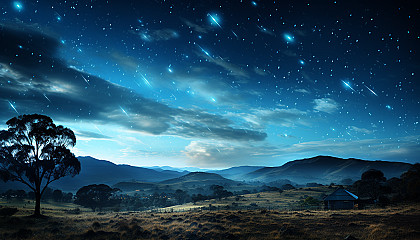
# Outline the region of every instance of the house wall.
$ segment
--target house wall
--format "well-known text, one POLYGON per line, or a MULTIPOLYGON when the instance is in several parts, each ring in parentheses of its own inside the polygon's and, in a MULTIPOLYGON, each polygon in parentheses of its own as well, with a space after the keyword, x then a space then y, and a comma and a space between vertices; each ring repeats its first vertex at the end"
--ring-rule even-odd
POLYGON ((354 205, 354 201, 327 201, 326 205, 327 209, 335 210, 340 209, 353 209, 354 205))

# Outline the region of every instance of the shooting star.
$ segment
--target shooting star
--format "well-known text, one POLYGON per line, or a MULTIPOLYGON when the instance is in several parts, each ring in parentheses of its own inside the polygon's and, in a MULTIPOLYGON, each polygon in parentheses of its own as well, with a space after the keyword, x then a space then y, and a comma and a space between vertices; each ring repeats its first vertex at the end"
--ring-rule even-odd
POLYGON ((43 93, 43 95, 51 104, 51 100, 46 96, 47 95, 43 93))
POLYGON ((81 75, 85 82, 89 85, 90 85, 89 81, 82 75, 81 75))
POLYGON ((102 135, 103 133, 95 124, 94 126, 102 135))
POLYGON ((370 92, 376 96, 378 96, 372 89, 365 85, 364 85, 370 92))
POLYGON ((148 87, 152 87, 150 83, 142 73, 141 76, 143 80, 148 87))
POLYGON ((128 113, 120 106, 119 106, 123 113, 128 117, 129 117, 128 113))
POLYGON ((237 34, 232 30, 231 31, 236 38, 239 38, 237 34))
POLYGON ((349 83, 342 80, 343 84, 347 87, 349 88, 354 92, 356 92, 351 86, 349 83))
POLYGON ((8 101, 10 105, 17 114, 19 114, 19 113, 13 104, 9 101, 8 101))
POLYGON ((139 82, 139 80, 135 79, 134 78, 134 83, 141 88, 142 86, 139 82))
POLYGON ((62 16, 57 12, 55 10, 55 14, 57 21, 61 21, 62 20, 62 16))
POLYGON ((206 15, 209 16, 212 22, 213 22, 217 25, 222 29, 223 29, 219 23, 217 18, 217 14, 216 16, 215 14, 216 18, 214 17, 209 13, 206 15))
POLYGON ((197 43, 197 45, 201 50, 201 51, 209 57, 212 58, 212 57, 209 52, 208 52, 199 45, 197 43))

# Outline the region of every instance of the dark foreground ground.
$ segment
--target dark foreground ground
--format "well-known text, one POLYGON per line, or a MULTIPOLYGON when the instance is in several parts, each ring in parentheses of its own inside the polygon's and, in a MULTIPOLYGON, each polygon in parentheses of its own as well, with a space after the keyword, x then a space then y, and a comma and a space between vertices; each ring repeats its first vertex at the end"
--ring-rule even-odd
POLYGON ((114 213, 89 213, 75 214, 53 211, 45 212, 48 218, 44 219, 34 219, 26 216, 32 214, 27 210, 21 209, 17 214, 11 217, 0 217, 0 239, 132 239, 355 239, 420 239, 420 204, 412 205, 397 206, 380 209, 335 211, 270 211, 264 210, 242 211, 214 211, 167 213, 126 212, 114 213))

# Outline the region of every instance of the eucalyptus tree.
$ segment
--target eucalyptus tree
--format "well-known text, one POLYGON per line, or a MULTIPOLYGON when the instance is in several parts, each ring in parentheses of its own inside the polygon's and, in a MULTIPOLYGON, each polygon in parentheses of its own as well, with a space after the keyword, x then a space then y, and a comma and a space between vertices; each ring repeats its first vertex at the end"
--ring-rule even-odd
POLYGON ((35 195, 35 209, 34 216, 41 216, 40 207, 41 197, 49 184, 65 176, 74 176, 80 173, 81 167, 80 162, 70 150, 76 143, 76 138, 73 131, 60 125, 55 125, 50 117, 44 115, 34 114, 29 115, 21 115, 11 119, 6 122, 8 129, 0 131, 0 178, 4 181, 17 181, 24 184, 34 191, 35 195))

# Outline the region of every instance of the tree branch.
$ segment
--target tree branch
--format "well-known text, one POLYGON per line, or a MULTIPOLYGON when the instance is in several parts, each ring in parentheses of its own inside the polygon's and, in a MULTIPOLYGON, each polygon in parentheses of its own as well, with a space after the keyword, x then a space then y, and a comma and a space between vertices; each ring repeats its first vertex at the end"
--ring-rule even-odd
POLYGON ((35 188, 29 183, 24 180, 21 176, 12 174, 10 173, 16 180, 17 181, 18 181, 26 185, 35 192, 35 188))

